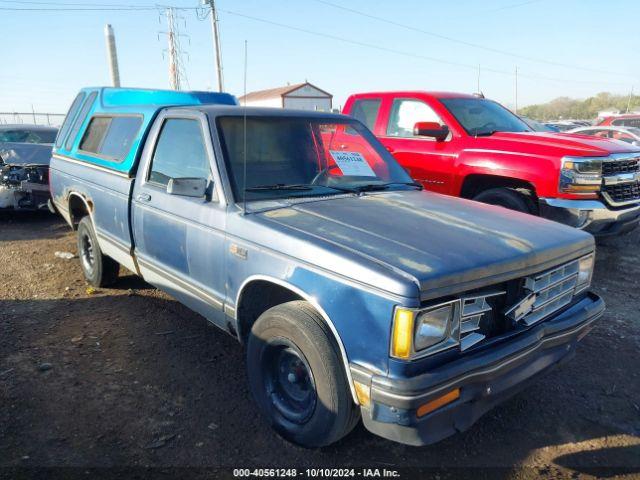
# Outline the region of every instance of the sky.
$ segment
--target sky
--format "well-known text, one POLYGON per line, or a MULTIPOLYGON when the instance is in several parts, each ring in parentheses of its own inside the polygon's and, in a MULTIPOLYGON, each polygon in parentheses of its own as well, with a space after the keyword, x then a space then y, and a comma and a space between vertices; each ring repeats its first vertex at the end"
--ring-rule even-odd
MULTIPOLYGON (((604 90, 627 95, 633 86, 640 92, 640 63, 636 60, 640 34, 636 24, 640 14, 639 0, 492 0, 480 1, 405 0, 385 1, 365 0, 216 0, 220 22, 225 90, 240 97, 243 93, 245 40, 247 44, 247 92, 307 81, 333 94, 335 108, 341 107, 350 93, 385 90, 441 90, 465 92, 477 91, 479 69, 480 90, 487 96, 513 108, 516 98, 515 72, 518 68, 518 107, 547 101, 560 96, 586 98, 604 90)), ((0 0, 0 112, 30 111, 64 113, 80 87, 110 84, 103 25, 110 23, 115 31, 122 86, 158 88, 169 88, 166 23, 163 10, 150 0, 63 0, 0 0), (107 10, 77 10, 100 7, 107 10)), ((182 9, 177 11, 184 68, 188 89, 205 90, 217 88, 210 19, 198 19, 198 0, 162 0, 182 9)))

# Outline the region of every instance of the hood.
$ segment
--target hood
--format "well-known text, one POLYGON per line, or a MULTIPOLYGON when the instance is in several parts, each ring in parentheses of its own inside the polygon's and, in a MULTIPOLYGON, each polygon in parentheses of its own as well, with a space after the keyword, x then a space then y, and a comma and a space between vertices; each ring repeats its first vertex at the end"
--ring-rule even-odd
POLYGON ((10 142, 0 142, 0 164, 13 165, 49 165, 52 152, 52 145, 48 144, 20 143, 10 142))
POLYGON ((606 156, 612 154, 634 152, 640 154, 640 150, 636 147, 613 140, 584 135, 552 132, 499 132, 487 137, 478 137, 473 148, 482 148, 490 150, 498 150, 513 153, 534 154, 549 156, 606 156))
MULTIPOLYGON (((286 234, 304 238, 308 242, 325 244, 325 249, 360 257, 360 261, 382 265, 392 274, 401 274, 416 284, 423 299, 434 298, 496 283, 549 268, 593 250, 593 237, 587 233, 547 220, 498 207, 424 191, 399 191, 313 201, 256 214, 261 222, 266 222, 274 228, 287 230, 286 234)), ((318 265, 318 258, 304 258, 306 248, 298 246, 292 254, 310 263, 318 265)), ((341 267, 334 261, 334 265, 319 265, 336 273, 341 267)), ((368 279, 360 277, 359 281, 366 283, 368 279)))

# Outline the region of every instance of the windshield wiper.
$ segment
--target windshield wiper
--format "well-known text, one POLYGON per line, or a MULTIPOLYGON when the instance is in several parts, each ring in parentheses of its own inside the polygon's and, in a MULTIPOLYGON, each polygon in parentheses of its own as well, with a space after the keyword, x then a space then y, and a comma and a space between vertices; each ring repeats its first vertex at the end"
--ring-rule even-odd
POLYGON ((245 191, 253 192, 274 191, 307 191, 312 190, 315 188, 326 188, 347 193, 358 193, 356 189, 318 184, 272 184, 268 185, 262 185, 245 188, 245 191))
POLYGON ((289 190, 311 190, 312 186, 307 185, 303 184, 284 184, 281 183, 277 184, 273 184, 261 185, 250 187, 245 188, 245 191, 255 192, 266 191, 289 190))
POLYGON ((359 186, 354 188, 359 192, 372 191, 380 190, 384 190, 390 187, 395 185, 408 186, 412 186, 418 188, 418 190, 423 190, 424 187, 420 184, 416 182, 385 182, 387 183, 373 184, 368 184, 359 186))

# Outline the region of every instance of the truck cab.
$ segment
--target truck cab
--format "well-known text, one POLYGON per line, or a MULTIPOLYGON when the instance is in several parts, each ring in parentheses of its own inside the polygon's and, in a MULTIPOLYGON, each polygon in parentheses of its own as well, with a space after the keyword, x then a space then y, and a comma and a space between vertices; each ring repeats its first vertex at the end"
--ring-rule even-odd
POLYGON ((585 230, 595 235, 609 235, 623 233, 635 228, 640 221, 640 148, 605 139, 550 132, 534 132, 524 121, 496 102, 478 96, 443 92, 399 91, 355 94, 346 101, 344 112, 364 122, 415 180, 431 191, 480 201, 543 217, 585 230))

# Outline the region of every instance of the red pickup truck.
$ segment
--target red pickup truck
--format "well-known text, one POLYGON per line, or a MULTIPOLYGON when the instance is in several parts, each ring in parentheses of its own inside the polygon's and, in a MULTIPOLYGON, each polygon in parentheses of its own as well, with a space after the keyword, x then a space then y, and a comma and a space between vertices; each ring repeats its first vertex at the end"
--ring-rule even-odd
POLYGON ((416 180, 429 190, 498 205, 558 221, 600 235, 625 233, 640 223, 640 149, 620 142, 588 136, 550 132, 535 132, 517 116, 496 102, 474 95, 437 92, 400 91, 394 92, 356 94, 348 98, 343 112, 362 121, 416 180))

